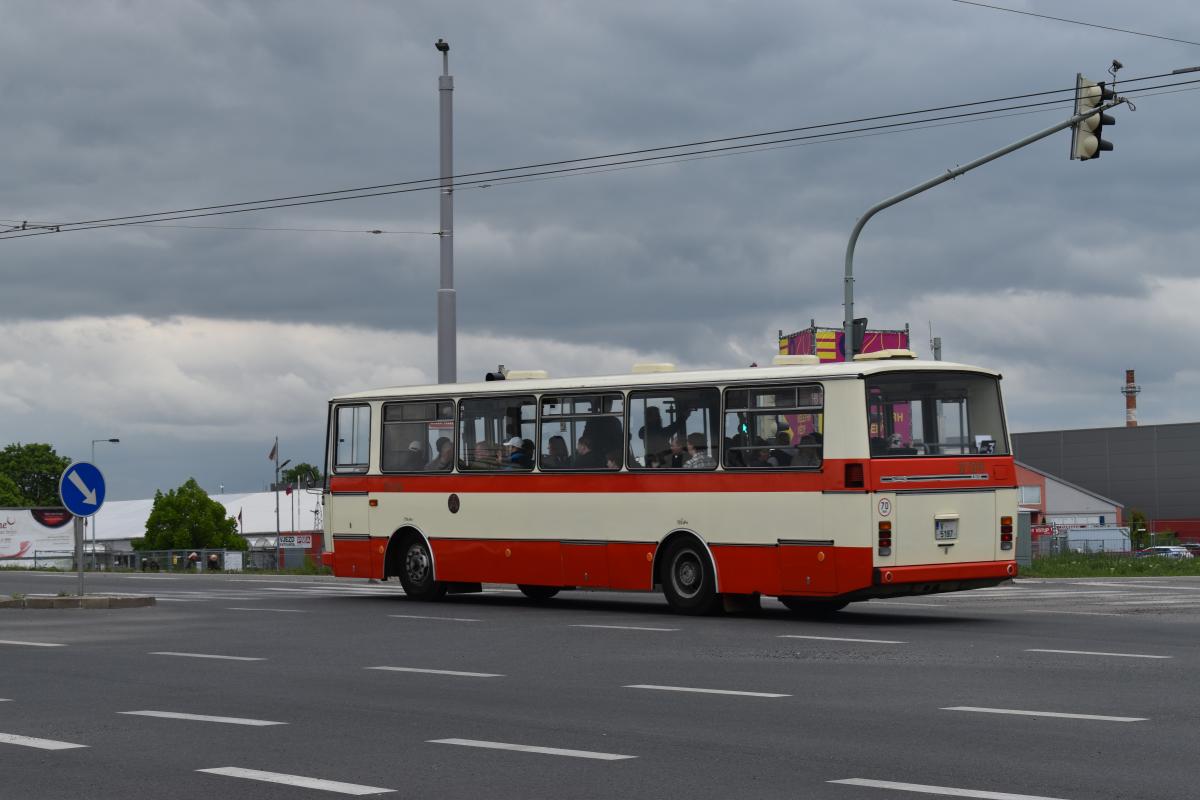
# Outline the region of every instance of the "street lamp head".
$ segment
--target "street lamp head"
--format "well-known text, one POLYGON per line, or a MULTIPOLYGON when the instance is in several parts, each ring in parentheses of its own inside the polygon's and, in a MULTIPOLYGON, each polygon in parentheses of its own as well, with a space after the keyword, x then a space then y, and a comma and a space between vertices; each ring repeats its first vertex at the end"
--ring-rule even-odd
POLYGON ((114 443, 119 443, 121 439, 117 438, 111 438, 107 440, 109 441, 107 442, 114 443))
POLYGON ((289 464, 290 464, 291 460, 287 459, 279 465, 279 469, 281 469, 289 464))
POLYGON ((435 44, 435 48, 439 51, 445 53, 449 51, 449 44, 440 37, 435 44))

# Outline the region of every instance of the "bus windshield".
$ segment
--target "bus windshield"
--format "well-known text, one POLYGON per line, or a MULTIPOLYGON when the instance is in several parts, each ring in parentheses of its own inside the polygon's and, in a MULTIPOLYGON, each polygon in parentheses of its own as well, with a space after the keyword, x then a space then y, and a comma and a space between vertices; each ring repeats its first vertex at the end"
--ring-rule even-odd
POLYGON ((911 372, 882 374, 866 378, 868 432, 872 457, 950 456, 973 455, 1006 455, 1010 453, 1000 397, 998 380, 991 376, 972 373, 911 372))

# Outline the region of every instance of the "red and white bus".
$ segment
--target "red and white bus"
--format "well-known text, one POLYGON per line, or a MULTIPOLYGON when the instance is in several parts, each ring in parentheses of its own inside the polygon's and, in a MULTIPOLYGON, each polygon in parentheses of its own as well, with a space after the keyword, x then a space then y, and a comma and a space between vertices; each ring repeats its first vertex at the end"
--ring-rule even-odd
POLYGON ((796 612, 838 610, 851 601, 989 587, 1016 576, 1013 537, 1018 492, 997 373, 979 367, 915 359, 909 351, 884 351, 848 363, 820 364, 811 356, 779 356, 774 367, 682 372, 664 364, 638 365, 627 375, 550 379, 542 373, 508 373, 506 380, 398 388, 343 395, 329 402, 324 558, 337 576, 399 580, 408 596, 432 601, 450 593, 479 591, 483 583, 513 584, 533 599, 547 599, 565 588, 662 591, 671 607, 683 613, 709 613, 726 598, 776 597, 796 612))

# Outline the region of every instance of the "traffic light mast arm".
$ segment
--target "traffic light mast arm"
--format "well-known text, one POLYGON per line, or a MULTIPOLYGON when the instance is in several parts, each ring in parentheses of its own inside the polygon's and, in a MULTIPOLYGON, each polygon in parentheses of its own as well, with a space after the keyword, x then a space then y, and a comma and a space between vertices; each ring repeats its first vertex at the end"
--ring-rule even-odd
POLYGON ((868 209, 857 221, 848 242, 845 258, 844 299, 844 348, 847 362, 852 360, 854 355, 852 336, 854 313, 853 288, 853 260, 856 243, 865 224, 878 212, 953 179, 965 173, 1072 126, 1095 114, 1106 111, 1128 101, 1118 96, 1110 102, 1088 110, 956 168, 948 170, 938 176, 882 201, 868 209))

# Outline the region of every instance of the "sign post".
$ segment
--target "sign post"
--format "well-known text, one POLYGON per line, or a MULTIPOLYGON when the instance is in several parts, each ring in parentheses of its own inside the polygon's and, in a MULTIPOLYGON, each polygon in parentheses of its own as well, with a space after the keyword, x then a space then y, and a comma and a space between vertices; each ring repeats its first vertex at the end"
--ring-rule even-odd
POLYGON ((105 498, 105 481, 99 469, 89 462, 75 462, 64 471, 59 481, 59 495, 63 505, 74 517, 75 555, 78 574, 78 594, 83 597, 84 591, 83 549, 84 545, 83 526, 83 519, 95 515, 102 506, 105 498))

